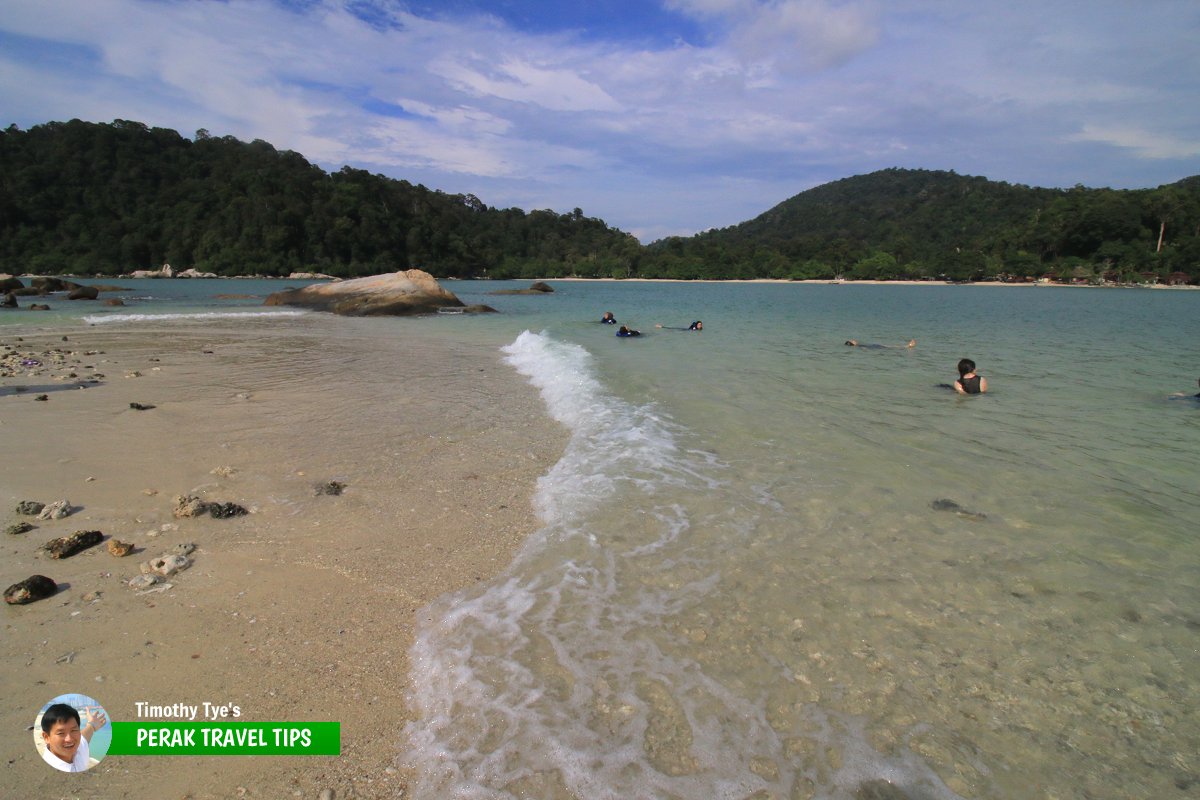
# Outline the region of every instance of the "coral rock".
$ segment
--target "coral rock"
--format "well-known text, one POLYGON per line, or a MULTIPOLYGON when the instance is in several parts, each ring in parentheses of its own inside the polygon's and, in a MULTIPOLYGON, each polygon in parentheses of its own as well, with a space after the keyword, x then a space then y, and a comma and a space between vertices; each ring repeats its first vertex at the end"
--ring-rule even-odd
POLYGON ((26 604, 54 595, 57 590, 57 584, 50 578, 40 575, 34 575, 24 580, 11 586, 4 592, 5 602, 9 604, 26 604))
POLYGON ((120 541, 114 538, 107 541, 107 549, 110 554, 116 557, 121 557, 125 556, 131 552, 134 546, 133 544, 120 541))
POLYGON ((98 544, 103 538, 103 534, 99 531, 77 531, 68 537, 61 537, 47 542, 44 548, 52 558, 57 559, 65 558, 98 544))

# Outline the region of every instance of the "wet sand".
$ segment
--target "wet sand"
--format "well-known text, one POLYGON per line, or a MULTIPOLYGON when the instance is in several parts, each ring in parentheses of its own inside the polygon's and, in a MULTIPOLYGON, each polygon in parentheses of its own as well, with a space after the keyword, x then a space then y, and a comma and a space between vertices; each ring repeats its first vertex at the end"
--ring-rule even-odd
POLYGON ((402 796, 410 777, 400 756, 413 616, 438 595, 499 573, 537 523, 530 502, 536 480, 558 459, 566 434, 547 419, 535 391, 502 362, 496 349, 410 336, 416 327, 315 315, 251 330, 241 328, 82 328, 67 334, 0 332, 9 353, 41 353, 42 367, 0 379, 0 431, 6 450, 0 478, 0 523, 31 521, 37 529, 3 537, 3 585, 42 573, 58 583, 58 594, 28 605, 4 607, 4 646, 0 659, 3 784, 22 797, 315 798, 330 789, 338 799, 402 796), (136 720, 136 702, 238 705, 244 721, 340 720, 342 753, 339 757, 107 757, 86 774, 57 774, 40 761, 28 729, 44 702, 71 691, 96 697, 113 720, 136 720), (143 562, 184 542, 196 544, 191 568, 168 579, 171 589, 141 594, 126 586, 143 562), (67 559, 53 560, 39 549, 47 540, 87 529, 137 545, 133 554, 117 559, 102 544, 67 559), (174 496, 185 494, 242 505, 252 513, 232 519, 174 518, 174 496), (17 502, 65 499, 75 510, 65 519, 45 521, 16 515, 17 502), (330 480, 346 484, 342 495, 320 495, 315 487, 330 480), (90 389, 73 386, 99 373, 90 389))

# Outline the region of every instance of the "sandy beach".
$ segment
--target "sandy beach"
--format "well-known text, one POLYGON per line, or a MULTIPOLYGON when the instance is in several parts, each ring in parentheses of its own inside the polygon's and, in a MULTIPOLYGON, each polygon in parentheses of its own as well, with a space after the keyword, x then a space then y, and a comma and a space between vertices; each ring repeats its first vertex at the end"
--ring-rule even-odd
POLYGON ((25 519, 37 528, 4 538, 4 586, 41 573, 57 582, 57 594, 28 605, 5 605, 1 714, 5 796, 35 797, 286 798, 400 797, 410 777, 400 756, 413 616, 436 596, 502 572, 526 536, 538 526, 530 504, 535 482, 560 455, 566 434, 547 418, 535 391, 501 361, 500 352, 400 334, 381 340, 373 323, 317 315, 265 328, 82 328, 68 336, 3 331, 1 352, 42 361, 0 381, 0 432, 6 447, 0 492, 5 527, 25 519), (247 721, 340 720, 342 754, 337 757, 108 757, 84 774, 57 774, 39 760, 29 728, 43 703, 70 691, 94 696, 113 720, 136 720, 136 702, 233 704, 247 721), (127 586, 143 562, 182 543, 195 543, 191 568, 167 579, 169 589, 140 593, 127 586), (122 559, 109 554, 104 543, 57 561, 40 549, 46 541, 79 530, 96 530, 137 548, 122 559), (231 519, 175 518, 173 497, 191 494, 210 502, 240 504, 252 513, 231 519), (69 500, 73 513, 56 521, 17 516, 18 502, 69 500), (340 495, 318 493, 317 487, 332 481, 345 485, 340 495))

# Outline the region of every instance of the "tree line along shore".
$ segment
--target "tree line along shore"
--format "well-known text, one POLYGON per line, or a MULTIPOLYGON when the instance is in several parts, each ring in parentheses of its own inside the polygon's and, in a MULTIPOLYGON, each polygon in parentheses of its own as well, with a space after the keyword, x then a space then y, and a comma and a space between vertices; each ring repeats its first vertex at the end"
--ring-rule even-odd
POLYGON ((1200 283, 1200 175, 1153 189, 1038 188, 933 170, 886 169, 809 189, 738 225, 646 244, 577 208, 569 212, 491 207, 473 194, 451 194, 346 166, 332 173, 261 140, 246 142, 200 130, 190 139, 175 131, 124 120, 101 124, 76 120, 0 130, 0 273, 113 277, 170 263, 178 269, 227 277, 252 274, 283 277, 299 271, 347 278, 419 267, 439 278, 604 278, 834 280, 924 280, 1188 285, 1200 283))

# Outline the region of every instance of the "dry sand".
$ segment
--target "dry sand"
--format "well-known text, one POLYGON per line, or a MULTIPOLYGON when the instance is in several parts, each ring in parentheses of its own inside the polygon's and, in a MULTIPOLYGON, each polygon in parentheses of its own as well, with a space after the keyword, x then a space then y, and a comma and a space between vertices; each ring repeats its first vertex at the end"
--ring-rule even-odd
POLYGON ((416 613, 436 596, 501 572, 536 522, 530 504, 535 482, 559 456, 566 434, 547 420, 536 394, 490 348, 409 337, 418 320, 381 340, 381 323, 319 315, 258 330, 85 329, 62 335, 0 333, 0 341, 21 353, 67 351, 63 362, 0 380, 0 435, 5 443, 0 485, 0 525, 20 521, 13 508, 22 500, 70 500, 75 513, 20 535, 4 535, 3 586, 40 573, 58 582, 58 594, 28 605, 3 607, 0 795, 5 797, 314 798, 331 789, 337 799, 403 797, 409 776, 402 755, 408 653, 416 613), (71 691, 96 697, 113 720, 136 720, 135 702, 238 705, 244 721, 340 720, 342 753, 339 757, 108 757, 84 774, 56 773, 39 760, 29 728, 44 702, 71 691), (142 562, 182 542, 195 542, 194 566, 170 579, 170 590, 140 595, 125 585, 142 562), (67 559, 53 560, 38 549, 49 539, 87 529, 137 545, 135 553, 116 559, 101 545, 67 559), (173 518, 173 496, 187 493, 244 506, 253 512, 237 519, 173 518), (314 485, 333 480, 347 484, 341 496, 317 495, 314 485), (105 377, 89 389, 64 388, 97 372, 105 377), (133 411, 131 401, 156 407, 133 411))

